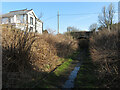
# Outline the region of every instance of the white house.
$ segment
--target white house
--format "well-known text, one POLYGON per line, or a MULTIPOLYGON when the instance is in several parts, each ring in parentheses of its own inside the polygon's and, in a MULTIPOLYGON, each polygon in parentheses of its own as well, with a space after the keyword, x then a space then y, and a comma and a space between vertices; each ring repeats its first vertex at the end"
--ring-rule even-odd
POLYGON ((11 11, 8 13, 2 15, 2 24, 10 24, 16 26, 14 27, 22 30, 26 30, 28 27, 28 31, 31 32, 37 32, 42 34, 43 30, 43 22, 37 18, 37 17, 32 9, 31 10, 23 9, 25 10, 21 10, 11 11))

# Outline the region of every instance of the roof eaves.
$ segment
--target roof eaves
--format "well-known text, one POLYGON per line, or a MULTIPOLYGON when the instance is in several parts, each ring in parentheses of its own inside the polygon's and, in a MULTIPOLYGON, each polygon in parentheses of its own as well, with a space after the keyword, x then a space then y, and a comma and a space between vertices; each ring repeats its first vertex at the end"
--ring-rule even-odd
POLYGON ((24 10, 19 10, 11 11, 9 12, 14 12, 23 11, 27 11, 27 9, 22 9, 24 10))
POLYGON ((36 18, 37 20, 43 23, 40 19, 36 18))

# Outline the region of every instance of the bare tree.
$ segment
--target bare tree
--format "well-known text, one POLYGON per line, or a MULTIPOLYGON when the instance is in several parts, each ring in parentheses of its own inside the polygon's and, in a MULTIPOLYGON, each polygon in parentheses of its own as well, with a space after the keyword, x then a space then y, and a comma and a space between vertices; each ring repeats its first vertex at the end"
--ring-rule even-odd
POLYGON ((108 7, 107 9, 105 6, 104 6, 102 10, 102 14, 101 14, 98 16, 100 25, 103 27, 105 27, 109 29, 110 30, 113 23, 114 14, 115 12, 113 4, 111 3, 108 7))
POLYGON ((97 29, 98 28, 97 23, 94 23, 90 25, 89 30, 95 32, 97 29))
POLYGON ((50 28, 47 28, 48 33, 51 34, 53 34, 57 31, 50 28))
POLYGON ((41 19, 43 17, 43 13, 42 12, 40 13, 38 18, 41 19))
POLYGON ((67 26, 67 32, 75 32, 80 30, 74 27, 69 26, 68 28, 67 26))

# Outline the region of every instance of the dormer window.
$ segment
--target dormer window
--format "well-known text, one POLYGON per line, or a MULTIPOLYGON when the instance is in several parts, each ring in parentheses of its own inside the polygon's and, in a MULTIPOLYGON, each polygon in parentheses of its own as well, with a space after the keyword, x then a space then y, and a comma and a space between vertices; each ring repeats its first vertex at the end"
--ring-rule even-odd
POLYGON ((33 19, 34 18, 30 17, 30 24, 34 25, 33 24, 33 19))

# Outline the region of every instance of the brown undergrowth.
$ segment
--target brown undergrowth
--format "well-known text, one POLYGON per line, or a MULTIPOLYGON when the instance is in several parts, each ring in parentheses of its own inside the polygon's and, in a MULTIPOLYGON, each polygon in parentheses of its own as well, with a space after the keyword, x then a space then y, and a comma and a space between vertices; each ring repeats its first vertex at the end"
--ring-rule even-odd
MULTIPOLYGON (((78 46, 78 42, 70 36, 66 36, 61 34, 57 35, 46 34, 42 34, 42 35, 37 33, 27 32, 15 29, 16 28, 6 29, 8 28, 3 28, 2 31, 2 52, 3 78, 3 87, 9 87, 9 85, 8 84, 12 82, 7 82, 11 79, 10 78, 8 75, 8 73, 16 73, 14 72, 21 74, 19 75, 20 77, 16 79, 18 80, 22 80, 26 82, 26 79, 24 78, 28 78, 28 80, 32 79, 32 81, 34 76, 34 78, 41 77, 38 75, 45 72, 49 72, 55 68, 55 67, 63 62, 62 58, 66 58, 77 50, 78 46), (25 79, 22 79, 23 78, 25 79)), ((15 85, 11 86, 14 87, 15 85)))
POLYGON ((99 83, 100 87, 105 87, 109 88, 111 87, 115 87, 119 88, 120 82, 120 56, 119 58, 120 54, 120 48, 119 50, 120 41, 120 29, 119 24, 117 24, 112 27, 115 27, 110 30, 110 31, 106 29, 104 29, 98 32, 93 34, 93 35, 90 39, 90 51, 93 62, 98 66, 98 71, 97 69, 98 74, 99 75, 97 75, 100 82, 99 83))

